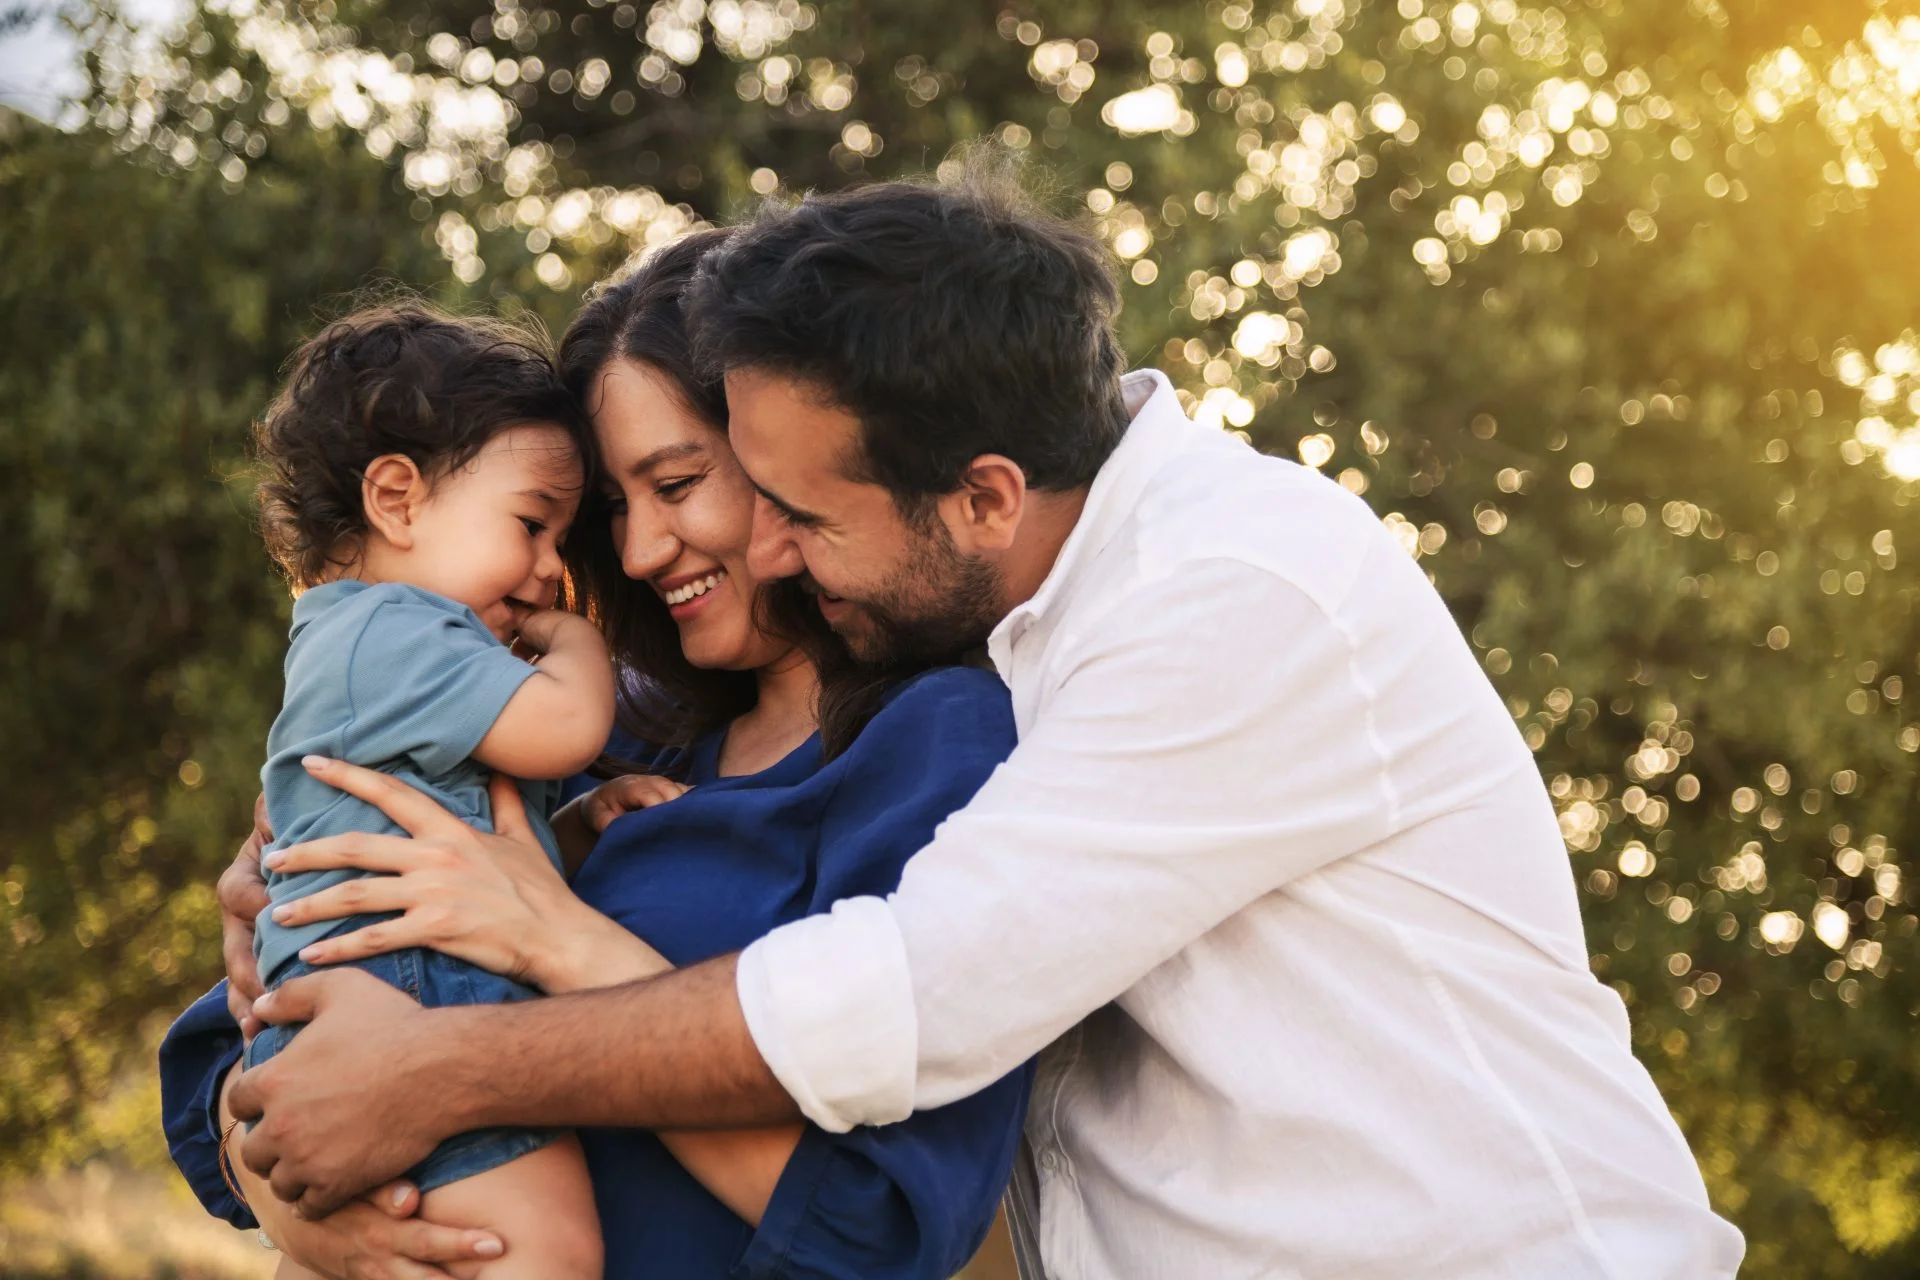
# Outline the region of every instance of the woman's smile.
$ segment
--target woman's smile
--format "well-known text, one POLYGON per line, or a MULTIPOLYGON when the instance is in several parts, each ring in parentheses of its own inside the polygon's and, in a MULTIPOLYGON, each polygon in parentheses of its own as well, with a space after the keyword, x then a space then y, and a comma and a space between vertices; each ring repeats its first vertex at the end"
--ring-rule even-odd
POLYGON ((729 575, 723 567, 691 576, 683 574, 657 582, 655 586, 675 623, 683 626, 709 612, 714 605, 718 589, 729 581, 729 575))
POLYGON ((703 596, 716 587, 726 578, 726 570, 720 569, 690 580, 681 580, 670 588, 662 584, 660 590, 663 599, 670 606, 681 604, 703 596))

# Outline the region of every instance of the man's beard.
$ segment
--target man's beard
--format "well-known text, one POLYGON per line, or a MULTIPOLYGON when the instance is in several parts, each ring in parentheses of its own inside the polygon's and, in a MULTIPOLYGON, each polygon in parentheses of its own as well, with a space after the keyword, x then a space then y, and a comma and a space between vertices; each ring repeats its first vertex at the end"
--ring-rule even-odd
POLYGON ((857 660, 883 666, 932 665, 950 661, 982 645, 1001 618, 999 582, 987 562, 960 554, 943 527, 935 524, 918 537, 903 568, 879 586, 868 600, 855 602, 855 609, 836 629, 857 660))

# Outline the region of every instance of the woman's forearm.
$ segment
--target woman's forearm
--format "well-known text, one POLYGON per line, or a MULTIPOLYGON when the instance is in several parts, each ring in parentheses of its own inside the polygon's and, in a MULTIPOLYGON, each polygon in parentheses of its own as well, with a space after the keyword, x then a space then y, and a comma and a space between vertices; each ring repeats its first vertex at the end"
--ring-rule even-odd
POLYGON ((800 1123, 760 1129, 662 1132, 657 1135, 677 1161, 714 1196, 748 1224, 757 1227, 803 1132, 800 1123))
MULTIPOLYGON (((657 1134, 670 1153, 706 1189, 748 1224, 757 1226, 801 1135, 802 1125, 788 1124, 759 1129, 668 1131, 657 1134)), ((653 948, 609 920, 610 930, 576 931, 567 935, 572 944, 554 958, 553 986, 541 985, 552 994, 620 985, 669 971, 674 967, 653 948)))
POLYGON ((543 938, 528 957, 532 983, 551 996, 624 985, 672 971, 674 966, 649 945, 607 917, 574 900, 563 927, 545 929, 543 938))

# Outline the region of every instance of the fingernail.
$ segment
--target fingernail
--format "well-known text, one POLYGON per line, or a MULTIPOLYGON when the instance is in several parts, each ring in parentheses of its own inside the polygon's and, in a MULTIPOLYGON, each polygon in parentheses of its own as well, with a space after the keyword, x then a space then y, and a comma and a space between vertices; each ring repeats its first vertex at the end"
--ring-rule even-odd
POLYGON ((397 1208, 404 1205, 408 1196, 408 1188, 404 1186, 394 1188, 390 1196, 390 1203, 397 1208))
POLYGON ((277 850, 265 855, 262 859, 262 865, 268 869, 277 869, 284 860, 284 851, 277 850))
POLYGON ((303 757, 301 762, 304 767, 310 770, 319 770, 329 765, 333 762, 327 757, 317 755, 308 755, 303 757))
POLYGON ((497 1257, 503 1253, 503 1245, 496 1239, 490 1237, 478 1241, 474 1246, 473 1251, 476 1256, 483 1257, 497 1257))
POLYGON ((275 907, 272 911, 272 917, 276 922, 284 924, 292 917, 293 911, 290 903, 275 907))

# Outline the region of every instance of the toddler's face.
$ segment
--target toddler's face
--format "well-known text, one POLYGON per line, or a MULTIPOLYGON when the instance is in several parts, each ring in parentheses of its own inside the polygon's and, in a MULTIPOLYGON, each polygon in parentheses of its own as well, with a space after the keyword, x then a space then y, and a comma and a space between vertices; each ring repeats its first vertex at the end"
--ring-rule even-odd
POLYGON ((584 484, 583 461, 568 434, 556 425, 532 424, 510 428, 495 436, 467 466, 434 479, 413 521, 414 542, 400 560, 400 579, 468 605, 497 638, 509 643, 528 613, 553 607, 564 572, 559 548, 575 516, 584 484))

